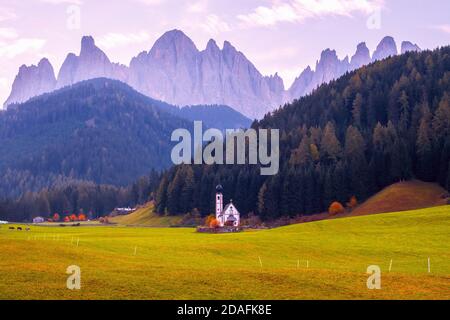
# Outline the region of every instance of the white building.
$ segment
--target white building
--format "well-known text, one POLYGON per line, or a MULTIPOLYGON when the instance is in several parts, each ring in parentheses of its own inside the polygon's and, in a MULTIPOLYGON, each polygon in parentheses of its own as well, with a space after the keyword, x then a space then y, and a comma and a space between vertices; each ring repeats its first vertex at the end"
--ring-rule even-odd
POLYGON ((42 217, 36 217, 33 219, 33 223, 35 224, 44 223, 45 221, 46 220, 42 217))
POLYGON ((228 226, 232 226, 237 227, 240 225, 240 214, 231 199, 230 203, 223 207, 223 188, 220 184, 216 188, 216 219, 219 221, 220 227, 228 226))
POLYGON ((137 210, 135 209, 133 209, 129 207, 125 208, 115 208, 114 211, 116 213, 119 215, 127 215, 134 212, 135 211, 137 210))

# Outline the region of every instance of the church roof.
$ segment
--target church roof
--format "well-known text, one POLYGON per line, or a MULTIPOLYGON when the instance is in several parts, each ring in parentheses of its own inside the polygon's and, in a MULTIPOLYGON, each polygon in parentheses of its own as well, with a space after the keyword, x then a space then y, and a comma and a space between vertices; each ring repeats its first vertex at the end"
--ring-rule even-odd
POLYGON ((230 203, 226 205, 221 214, 222 215, 224 215, 226 212, 230 207, 231 206, 233 205, 234 209, 234 210, 233 214, 236 215, 240 215, 239 211, 237 209, 234 205, 233 202, 230 202, 230 203))
POLYGON ((226 205, 222 212, 222 214, 224 214, 232 204, 233 203, 230 203, 226 205))

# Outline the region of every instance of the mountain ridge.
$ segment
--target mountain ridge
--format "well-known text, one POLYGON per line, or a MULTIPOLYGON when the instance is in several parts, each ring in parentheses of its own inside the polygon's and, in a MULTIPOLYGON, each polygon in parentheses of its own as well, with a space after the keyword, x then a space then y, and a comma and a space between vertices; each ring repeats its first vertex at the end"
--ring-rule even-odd
MULTIPOLYGON (((5 107, 16 102, 25 102, 28 98, 85 80, 101 77, 119 80, 128 84, 138 91, 152 98, 176 105, 228 105, 251 119, 259 118, 285 103, 310 93, 320 85, 326 83, 362 66, 398 53, 397 45, 392 37, 384 37, 371 57, 369 50, 364 42, 360 43, 351 59, 347 56, 342 61, 338 58, 335 50, 327 49, 323 50, 314 70, 309 66, 301 72, 289 89, 285 88, 284 81, 277 73, 269 76, 263 75, 248 58, 228 41, 225 41, 221 50, 214 39, 210 39, 204 50, 199 50, 191 39, 181 31, 175 29, 165 33, 157 40, 149 51, 144 51, 132 58, 128 66, 111 62, 106 54, 96 46, 94 38, 90 36, 84 36, 81 41, 81 47, 79 55, 69 52, 56 77, 50 63, 45 58, 43 65, 21 67, 12 87, 11 94, 5 102, 5 107)), ((418 46, 406 41, 401 44, 401 52, 420 50, 418 46)))

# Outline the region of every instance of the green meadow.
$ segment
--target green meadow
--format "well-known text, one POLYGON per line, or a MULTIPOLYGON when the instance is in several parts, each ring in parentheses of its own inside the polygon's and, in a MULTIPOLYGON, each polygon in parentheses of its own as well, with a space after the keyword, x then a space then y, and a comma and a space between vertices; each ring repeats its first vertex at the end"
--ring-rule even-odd
POLYGON ((110 227, 98 226, 66 227, 30 227, 31 231, 8 230, 11 225, 0 226, 0 299, 256 299, 450 299, 450 205, 421 210, 337 219, 289 226, 277 229, 218 235, 196 233, 194 229, 110 227), (81 267, 81 290, 66 289, 67 269, 71 264, 81 267), (371 265, 381 266, 381 290, 368 290, 366 283, 368 276, 365 271, 371 265), (427 267, 430 257, 430 273, 427 267))

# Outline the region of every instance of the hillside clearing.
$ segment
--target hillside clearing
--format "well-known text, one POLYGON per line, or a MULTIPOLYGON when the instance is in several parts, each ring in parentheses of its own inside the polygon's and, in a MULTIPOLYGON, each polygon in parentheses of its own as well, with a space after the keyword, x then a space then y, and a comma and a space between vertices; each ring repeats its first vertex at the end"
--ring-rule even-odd
POLYGON ((440 197, 448 192, 436 183, 429 183, 417 180, 410 181, 402 182, 391 185, 367 200, 353 211, 351 215, 361 215, 399 211, 404 211, 425 208, 434 206, 445 205, 445 200, 440 197))
POLYGON ((177 216, 163 216, 157 215, 154 211, 154 204, 149 204, 128 215, 117 216, 110 219, 110 222, 120 225, 125 226, 134 226, 157 227, 167 227, 179 225, 183 217, 177 216))

